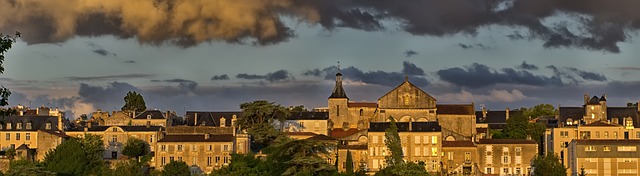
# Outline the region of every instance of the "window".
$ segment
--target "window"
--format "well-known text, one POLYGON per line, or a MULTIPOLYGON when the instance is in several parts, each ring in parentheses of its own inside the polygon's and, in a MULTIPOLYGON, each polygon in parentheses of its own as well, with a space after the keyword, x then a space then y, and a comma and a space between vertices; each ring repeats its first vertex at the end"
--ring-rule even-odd
POLYGON ((585 149, 585 151, 596 151, 596 147, 594 146, 586 146, 585 149))
POLYGON ((581 139, 590 139, 591 137, 590 131, 581 131, 580 134, 581 139))
POLYGON ((225 127, 226 125, 226 120, 224 117, 220 119, 220 125, 221 127, 225 127))
POLYGON ((618 133, 617 132, 613 132, 613 135, 614 139, 618 139, 618 133))
POLYGON ((609 146, 603 146, 603 151, 610 151, 610 150, 609 146))
POLYGON ((407 93, 405 93, 404 97, 403 101, 404 99, 404 105, 409 105, 410 101, 410 95, 407 93))
POLYGON ((595 134, 595 138, 600 138, 600 135, 599 131, 596 131, 595 134))
POLYGON ((16 140, 20 140, 21 138, 21 137, 20 133, 16 133, 16 140))
POLYGON ((565 121, 567 121, 566 124, 569 125, 573 125, 573 120, 570 118, 569 118, 565 121))
POLYGON ((3 125, 1 123, 0 126, 0 130, 3 129, 3 125))
POLYGON ((447 152, 447 159, 449 160, 453 160, 454 158, 454 152, 447 152))
POLYGON ((151 115, 149 113, 146 117, 147 119, 151 119, 151 115))
POLYGON ((176 159, 172 156, 170 158, 169 156, 169 161, 172 162, 176 159))
POLYGON ((636 138, 640 138, 640 132, 636 132, 636 138))
POLYGON ((118 132, 117 128, 112 128, 112 132, 118 132))
POLYGON ((12 135, 10 133, 6 133, 6 140, 10 140, 11 139, 10 135, 12 135))
POLYGON ((339 105, 336 105, 337 116, 340 116, 340 112, 339 109, 340 111, 339 105))
POLYGON ((420 147, 415 147, 414 150, 414 156, 420 156, 420 147))
POLYGON ((624 152, 629 151, 633 151, 633 152, 637 151, 636 146, 618 146, 618 151, 626 151, 624 152))
POLYGON ((363 109, 360 109, 359 114, 361 116, 363 116, 363 109))
POLYGON ((227 164, 229 163, 229 156, 224 156, 224 162, 222 163, 227 164))
POLYGON ((604 138, 609 138, 609 135, 608 131, 605 131, 604 134, 604 138))
POLYGON ((431 153, 432 151, 431 155, 434 156, 438 156, 438 149, 434 147, 432 148, 431 149, 431 153))
POLYGON ((191 145, 191 150, 193 151, 197 151, 197 145, 191 145))
POLYGON ((161 151, 166 151, 166 145, 161 145, 161 151))
POLYGON ((215 159, 216 166, 220 161, 220 156, 216 156, 215 159))
POLYGON ((113 143, 117 143, 118 142, 117 137, 117 135, 112 135, 112 141, 113 143))
POLYGON ((8 130, 12 129, 12 123, 7 123, 6 128, 8 130))
POLYGON ((304 122, 299 122, 299 126, 302 128, 304 128, 304 122))
POLYGON ((26 140, 30 140, 31 134, 30 133, 26 133, 25 138, 26 140))
POLYGON ((465 152, 464 157, 465 161, 470 161, 471 159, 471 152, 465 152))
POLYGON ((502 158, 502 164, 510 164, 510 156, 506 155, 503 155, 502 158))
POLYGON ((178 157, 178 161, 182 161, 182 157, 178 157))
POLYGON ((22 124, 23 123, 20 122, 16 123, 16 129, 22 129, 22 124))
POLYGON ((420 136, 414 136, 414 142, 415 144, 419 144, 420 142, 420 136))
POLYGON ((183 149, 183 145, 177 145, 177 151, 182 151, 183 149))
POLYGON ((26 129, 32 129, 32 124, 33 123, 30 122, 26 123, 26 129))
POLYGON ((154 135, 151 135, 149 141, 151 143, 153 143, 154 137, 154 135))
POLYGON ((438 142, 438 137, 436 136, 432 136, 431 139, 432 139, 431 142, 433 144, 437 144, 438 142))
POLYGON ((503 168, 503 174, 509 174, 509 168, 503 168))
POLYGON ((161 157, 161 165, 165 165, 166 163, 166 157, 161 157))
MULTIPOLYGON (((378 142, 378 136, 374 136, 376 135, 372 136, 372 143, 377 144, 378 142)), ((640 132, 639 133, 640 135, 640 132)))
POLYGON ((212 151, 213 147, 213 145, 209 145, 209 146, 208 150, 211 151, 212 151))
POLYGON ((45 126, 46 129, 49 130, 51 129, 51 122, 47 122, 45 126))
POLYGON ((212 164, 212 157, 207 157, 207 166, 211 166, 212 164))
POLYGON ((515 173, 516 175, 520 175, 521 173, 521 168, 515 168, 515 173))
POLYGON ((229 151, 229 145, 225 145, 227 144, 223 145, 223 151, 229 151))
POLYGON ((493 174, 492 169, 491 167, 486 167, 488 168, 485 168, 487 174, 493 174))
POLYGON ((192 157, 192 161, 193 165, 197 165, 197 157, 193 156, 195 157, 192 157))

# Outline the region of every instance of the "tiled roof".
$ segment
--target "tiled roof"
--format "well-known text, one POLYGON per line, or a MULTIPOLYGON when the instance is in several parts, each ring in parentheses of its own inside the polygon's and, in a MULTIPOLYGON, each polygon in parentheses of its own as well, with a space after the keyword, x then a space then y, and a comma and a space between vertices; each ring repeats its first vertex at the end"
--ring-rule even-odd
POLYGON ((287 116, 287 120, 328 120, 329 118, 329 113, 327 112, 292 112, 288 118, 287 116))
MULTIPOLYGON (((613 120, 613 118, 618 118, 618 124, 624 124, 625 117, 631 117, 633 121, 633 125, 636 127, 640 127, 640 122, 638 121, 639 115, 636 107, 607 107, 607 120, 613 120)), ((558 123, 566 123, 567 118, 571 118, 573 120, 580 120, 584 117, 585 109, 582 107, 559 107, 559 119, 558 123)))
POLYGON ((51 123, 51 129, 58 129, 58 117, 54 116, 43 116, 25 115, 23 116, 14 115, 7 117, 2 121, 0 121, 0 125, 2 125, 2 127, 0 131, 29 131, 46 130, 46 124, 47 122, 51 123), (22 123, 21 128, 22 129, 16 129, 16 124, 18 123, 22 123), (6 129, 8 122, 12 125, 11 129, 6 129), (27 123, 28 123, 31 122, 31 129, 27 129, 27 123))
POLYGON ((474 115, 474 111, 473 106, 472 104, 449 104, 447 105, 436 105, 437 111, 436 113, 439 114, 447 114, 466 115, 474 115))
POLYGON ((378 106, 377 103, 373 102, 349 102, 347 106, 350 107, 372 107, 374 108, 378 106))
POLYGON ((359 133, 359 130, 354 128, 351 128, 345 131, 344 129, 340 128, 334 128, 334 129, 330 131, 330 136, 333 138, 340 139, 346 137, 348 137, 355 134, 359 133))
POLYGON ((587 103, 587 104, 592 105, 599 105, 599 103, 600 99, 596 96, 593 96, 587 103))
POLYGON ((163 113, 159 110, 147 110, 143 112, 142 113, 137 115, 134 119, 147 119, 148 115, 150 115, 150 118, 153 119, 166 119, 166 118, 163 113))
POLYGON ((355 150, 368 150, 368 147, 365 143, 364 145, 338 145, 338 149, 342 149, 355 150))
POLYGON ((442 147, 476 147, 476 145, 471 141, 443 141, 442 143, 442 147))
POLYGON ((309 138, 307 138, 311 140, 324 141, 336 141, 336 139, 330 137, 325 135, 320 134, 309 138))
POLYGON ((242 113, 241 111, 223 112, 217 112, 197 111, 187 111, 185 117, 186 125, 189 126, 201 125, 208 126, 214 126, 219 127, 220 125, 220 120, 223 116, 225 119, 225 126, 231 126, 232 119, 233 115, 236 115, 236 118, 241 118, 243 114, 242 113), (197 123, 195 123, 196 118, 195 117, 197 113, 197 123))
POLYGON ((208 139, 205 139, 205 134, 190 134, 188 135, 167 135, 163 138, 157 141, 158 142, 231 142, 234 140, 234 136, 231 134, 220 134, 216 135, 210 134, 208 139))
MULTIPOLYGON (((440 125, 436 122, 412 122, 411 132, 439 132, 442 130, 440 125)), ((369 132, 383 132, 389 127, 390 123, 388 122, 370 122, 370 125, 369 132)), ((397 122, 396 125, 398 128, 398 132, 409 132, 409 122, 397 122)))
POLYGON ((520 139, 480 139, 478 142, 478 144, 537 144, 536 142, 532 140, 520 139))

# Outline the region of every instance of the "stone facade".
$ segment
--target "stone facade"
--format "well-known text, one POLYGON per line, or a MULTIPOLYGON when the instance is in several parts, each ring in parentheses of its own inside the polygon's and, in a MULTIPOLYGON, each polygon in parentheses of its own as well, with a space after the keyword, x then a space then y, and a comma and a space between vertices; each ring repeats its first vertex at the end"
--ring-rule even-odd
POLYGON ((493 174, 508 175, 512 174, 519 175, 527 175, 530 173, 532 160, 538 155, 538 146, 536 142, 531 140, 503 139, 484 139, 477 142, 478 149, 479 163, 478 167, 484 174, 493 174))
POLYGON ((569 155, 570 175, 578 175, 583 167, 588 176, 622 175, 639 175, 640 163, 638 161, 640 158, 640 154, 637 149, 640 147, 640 140, 573 140, 568 147, 569 155))
POLYGON ((478 149, 475 143, 471 141, 443 141, 442 147, 442 151, 444 155, 442 157, 443 168, 443 172, 452 175, 476 175, 482 172, 478 167, 479 162, 478 149))

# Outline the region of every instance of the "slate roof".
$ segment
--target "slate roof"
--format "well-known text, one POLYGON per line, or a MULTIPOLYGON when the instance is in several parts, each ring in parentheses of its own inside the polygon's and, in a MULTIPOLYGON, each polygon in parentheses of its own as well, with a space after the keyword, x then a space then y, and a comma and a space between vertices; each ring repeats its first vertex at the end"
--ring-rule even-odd
POLYGON ((476 145, 471 141, 443 141, 442 143, 442 147, 476 147, 476 145))
MULTIPOLYGON (((332 92, 332 93, 329 98, 348 98, 345 91, 344 90, 341 82, 336 81, 336 84, 332 92)), ((336 77, 340 76, 341 77, 342 75, 339 71, 336 75, 336 77)))
POLYGON ((480 139, 478 142, 478 144, 537 144, 536 142, 532 140, 520 139, 480 139))
POLYGON ((147 119, 147 116, 150 115, 151 115, 151 119, 166 119, 166 118, 162 111, 158 110, 147 110, 143 112, 142 113, 137 115, 134 119, 147 119))
POLYGON ((182 134, 178 135, 170 134, 159 140, 156 142, 231 142, 234 140, 234 136, 231 134, 210 134, 208 139, 205 139, 205 134, 182 134))
POLYGON ((25 144, 23 144, 21 145, 14 150, 29 150, 30 148, 25 144))
POLYGON ((225 119, 225 126, 231 126, 232 123, 231 123, 233 115, 236 115, 236 119, 242 117, 242 112, 240 111, 222 112, 218 112, 196 111, 187 111, 185 117, 186 125, 189 126, 199 125, 210 126, 214 126, 219 127, 220 125, 220 120, 223 116, 225 119), (196 125, 195 120, 195 116, 197 113, 197 119, 198 121, 196 125))
MULTIPOLYGON (((144 126, 116 126, 118 127, 125 131, 131 132, 146 131, 157 131, 162 130, 165 128, 161 126, 148 126, 150 127, 144 126)), ((87 129, 87 131, 93 132, 98 131, 104 131, 113 126, 92 126, 92 127, 87 129)), ((76 129, 67 130, 70 131, 84 131, 84 128, 74 128, 76 129)))
MULTIPOLYGON (((596 97, 598 96, 593 96, 587 103, 587 104, 592 105, 599 105, 600 98, 596 97)), ((603 98, 604 100, 604 95, 603 98)))
POLYGON ((350 107, 371 107, 375 108, 378 107, 378 104, 374 102, 348 102, 347 106, 350 107))
MULTIPOLYGON (((506 124, 506 111, 487 111, 486 118, 483 118, 483 116, 482 111, 477 111, 475 112, 476 116, 476 122, 479 123, 485 123, 492 124, 490 123, 497 124, 506 124)), ((523 112, 519 110, 511 110, 510 109, 509 114, 510 117, 518 115, 522 115, 523 112)))
MULTIPOLYGON (((398 127, 398 132, 440 132, 442 130, 440 125, 436 122, 413 122, 411 123, 412 127, 412 131, 409 131, 409 122, 396 122, 396 126, 398 127)), ((388 122, 370 122, 370 125, 369 132, 383 132, 389 127, 390 123, 388 122)))
POLYGON ((329 118, 329 113, 327 112, 293 112, 295 113, 291 113, 289 117, 286 118, 286 120, 328 120, 329 118))
MULTIPOLYGON (((640 123, 638 120, 639 115, 636 107, 607 107, 607 120, 613 120, 613 118, 618 118, 618 124, 624 124, 625 117, 631 117, 633 121, 634 127, 640 127, 640 123)), ((559 107, 559 123, 566 123, 567 118, 572 118, 572 120, 581 120, 585 114, 585 110, 584 107, 559 107)))
POLYGON ((446 114, 465 115, 474 115, 474 111, 473 106, 472 104, 446 104, 444 105, 436 105, 437 110, 436 111, 437 114, 446 114))
POLYGON ((11 116, 7 117, 2 121, 0 121, 0 125, 2 125, 1 131, 29 131, 46 130, 46 123, 49 122, 51 123, 51 129, 53 130, 58 129, 58 117, 54 116, 44 116, 26 115, 22 116, 16 115, 11 116), (16 129, 16 123, 22 123, 22 129, 16 129), (31 121, 31 129, 27 129, 27 123, 31 121), (9 123, 11 124, 11 130, 6 128, 9 123))

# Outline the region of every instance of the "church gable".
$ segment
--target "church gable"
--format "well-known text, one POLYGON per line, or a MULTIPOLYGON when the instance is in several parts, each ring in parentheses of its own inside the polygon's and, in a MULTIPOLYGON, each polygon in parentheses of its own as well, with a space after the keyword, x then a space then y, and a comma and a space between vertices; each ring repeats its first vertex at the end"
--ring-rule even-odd
POLYGON ((413 84, 407 81, 406 81, 377 100, 380 108, 435 108, 436 100, 431 96, 413 84))

